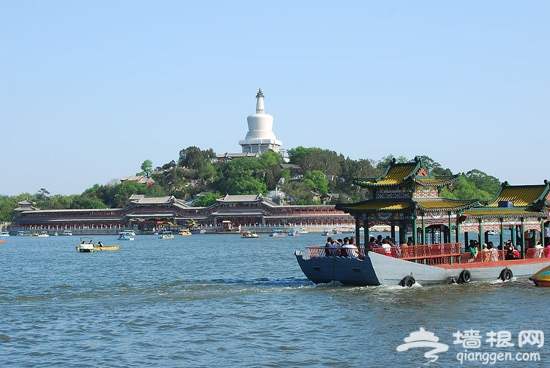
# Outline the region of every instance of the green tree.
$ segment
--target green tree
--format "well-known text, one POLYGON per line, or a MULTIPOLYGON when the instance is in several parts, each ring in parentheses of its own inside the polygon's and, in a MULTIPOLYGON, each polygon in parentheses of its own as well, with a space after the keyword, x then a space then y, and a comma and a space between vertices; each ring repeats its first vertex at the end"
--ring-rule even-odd
POLYGON ((490 199, 494 196, 489 193, 476 187, 475 183, 468 181, 465 175, 460 175, 459 181, 453 184, 452 189, 444 188, 441 192, 442 197, 453 199, 463 200, 476 199, 483 201, 485 201, 490 199))
POLYGON ((452 175, 452 171, 448 169, 444 169, 440 164, 429 157, 427 156, 418 156, 422 161, 423 166, 427 169, 428 173, 434 175, 439 176, 443 176, 452 175))
POLYGON ((185 167, 190 169, 199 171, 205 163, 205 156, 199 147, 191 146, 179 152, 179 157, 178 166, 185 167))
POLYGON ((222 165, 220 171, 220 181, 215 185, 215 189, 222 193, 233 194, 258 194, 267 192, 267 188, 264 182, 256 177, 262 168, 257 158, 236 158, 222 165))
POLYGON ((311 171, 306 171, 304 175, 304 183, 309 186, 312 190, 317 192, 320 194, 326 194, 329 192, 328 183, 326 176, 322 171, 318 170, 311 171))
POLYGON ((150 178, 153 171, 153 165, 152 161, 147 159, 147 160, 144 161, 141 166, 142 173, 140 173, 137 175, 144 173, 142 174, 146 176, 146 178, 150 178))
POLYGON ((215 203, 217 199, 222 197, 222 195, 218 192, 214 193, 208 192, 200 196, 196 197, 195 201, 193 202, 193 206, 200 207, 207 207, 215 203))
POLYGON ((465 175, 466 179, 470 182, 474 184, 477 188, 490 194, 493 196, 497 194, 500 189, 501 185, 498 179, 492 176, 488 175, 480 170, 475 169, 468 171, 465 175))

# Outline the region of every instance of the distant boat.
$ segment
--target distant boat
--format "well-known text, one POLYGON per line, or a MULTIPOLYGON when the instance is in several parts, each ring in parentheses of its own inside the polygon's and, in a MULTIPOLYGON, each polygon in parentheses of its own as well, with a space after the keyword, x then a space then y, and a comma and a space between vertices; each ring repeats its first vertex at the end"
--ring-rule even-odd
POLYGON ((308 229, 304 227, 302 227, 298 229, 298 232, 301 234, 305 234, 309 233, 308 229))
POLYGON ((2 231, 0 234, 1 237, 5 237, 10 236, 10 233, 7 231, 2 231))
POLYGON ((80 252, 86 252, 90 253, 100 251, 116 251, 121 247, 118 245, 103 245, 101 241, 95 244, 94 245, 93 238, 88 237, 80 238, 80 245, 76 246, 76 250, 80 252))
POLYGON ((275 229, 271 231, 269 235, 271 237, 286 237, 286 233, 283 230, 275 229))
POLYGON ((246 231, 242 232, 242 238, 259 238, 259 235, 251 231, 246 231))
POLYGON ((68 230, 64 230, 62 234, 62 235, 67 236, 71 236, 73 235, 72 231, 68 230))
POLYGON ((80 237, 80 244, 76 246, 76 250, 79 252, 83 252, 92 253, 94 250, 93 238, 86 237, 82 237, 81 239, 80 237))
POLYGON ((165 231, 158 235, 158 239, 165 240, 173 240, 174 238, 174 237, 173 233, 169 231, 165 231))
POLYGON ((49 237, 49 235, 47 231, 43 231, 37 236, 40 237, 49 237))
POLYGON ((298 229, 294 228, 289 231, 287 235, 290 236, 300 236, 300 233, 298 229))
POLYGON ((187 229, 185 230, 181 230, 179 231, 179 235, 186 236, 191 236, 192 234, 193 233, 189 230, 187 229))
POLYGON ((133 241, 135 237, 130 234, 134 231, 123 231, 119 233, 118 241, 119 240, 124 240, 133 241))

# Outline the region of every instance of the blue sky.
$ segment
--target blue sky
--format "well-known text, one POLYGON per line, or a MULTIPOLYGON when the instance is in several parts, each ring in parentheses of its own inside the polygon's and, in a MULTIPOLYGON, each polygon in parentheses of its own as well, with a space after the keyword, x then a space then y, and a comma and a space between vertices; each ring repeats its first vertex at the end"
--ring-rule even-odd
POLYGON ((155 167, 179 158, 179 151, 193 145, 220 153, 242 151, 238 143, 248 132, 246 117, 255 112, 255 96, 259 87, 264 91, 266 112, 274 116, 274 132, 285 150, 299 146, 330 149, 353 159, 425 155, 456 173, 477 169, 513 184, 541 184, 550 177, 548 126, 550 119, 550 2, 546 1, 226 1, 0 1, 0 123, 3 179, 0 194, 36 193, 42 187, 54 194, 78 194, 95 184, 104 184, 139 171, 143 160, 150 159, 155 167))

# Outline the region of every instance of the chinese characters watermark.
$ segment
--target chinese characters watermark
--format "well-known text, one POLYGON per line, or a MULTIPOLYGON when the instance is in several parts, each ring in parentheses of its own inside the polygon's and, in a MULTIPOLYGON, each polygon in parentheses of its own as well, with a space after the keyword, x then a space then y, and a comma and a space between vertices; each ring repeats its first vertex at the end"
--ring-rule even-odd
MULTIPOLYGON (((540 351, 525 351, 525 349, 541 349, 544 345, 544 332, 540 330, 522 330, 515 336, 508 330, 483 332, 482 330, 468 329, 451 334, 455 338, 452 344, 461 346, 465 351, 456 354, 456 359, 462 364, 465 362, 480 362, 484 364, 495 364, 496 362, 513 361, 520 361, 524 362, 533 361, 540 361, 540 351), (499 350, 495 351, 480 351, 481 347, 492 349, 503 349, 516 348, 515 352, 499 350), (517 349, 524 349, 518 352, 517 349)), ((405 343, 397 346, 396 350, 400 352, 406 351, 412 348, 426 348, 430 349, 423 356, 430 361, 424 364, 434 363, 439 358, 438 354, 444 353, 449 350, 449 346, 439 341, 439 337, 421 327, 418 331, 411 332, 408 337, 404 338, 405 343)))

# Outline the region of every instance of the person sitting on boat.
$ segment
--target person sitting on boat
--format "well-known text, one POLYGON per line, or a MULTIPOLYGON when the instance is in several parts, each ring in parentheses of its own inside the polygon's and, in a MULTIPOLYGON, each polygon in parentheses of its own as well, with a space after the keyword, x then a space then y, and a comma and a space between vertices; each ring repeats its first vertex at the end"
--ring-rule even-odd
POLYGON ((90 238, 89 244, 93 244, 93 240, 91 239, 90 238))
POLYGON ((100 247, 103 247, 103 245, 101 241, 100 241, 96 244, 100 247))
POLYGON ((490 259, 490 252, 487 246, 487 243, 483 243, 483 245, 481 251, 481 259, 483 262, 491 260, 490 259))
POLYGON ((343 250, 347 255, 349 257, 354 258, 358 258, 359 256, 359 254, 357 246, 348 242, 346 245, 346 242, 343 246, 343 250))
POLYGON ((382 246, 384 249, 386 255, 388 256, 392 256, 391 247, 391 246, 387 238, 384 238, 382 242, 382 246))
POLYGON ((341 252, 340 251, 340 243, 338 243, 338 241, 333 239, 330 244, 329 247, 330 256, 340 256, 341 252))
POLYGON ((332 242, 332 238, 328 236, 325 245, 325 256, 329 257, 331 254, 329 250, 330 247, 331 249, 332 242))
POLYGON ((470 259, 475 259, 478 253, 478 250, 476 245, 476 241, 472 239, 472 240, 469 241, 469 245, 466 249, 465 251, 471 253, 471 255, 470 259))
POLYGON ((515 248, 512 242, 510 241, 509 241, 506 255, 505 259, 508 260, 516 259, 520 258, 520 254, 515 248))
POLYGON ((487 243, 487 248, 490 253, 490 261, 498 261, 499 257, 497 249, 494 247, 494 243, 491 241, 489 241, 488 245, 487 243))

